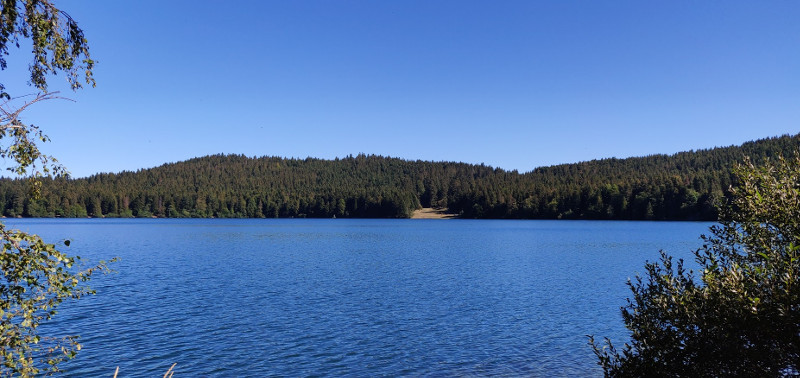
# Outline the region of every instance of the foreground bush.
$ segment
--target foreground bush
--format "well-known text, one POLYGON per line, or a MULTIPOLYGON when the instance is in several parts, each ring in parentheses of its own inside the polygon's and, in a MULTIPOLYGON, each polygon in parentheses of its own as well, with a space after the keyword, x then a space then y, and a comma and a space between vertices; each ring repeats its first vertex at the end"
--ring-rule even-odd
POLYGON ((631 340, 619 351, 607 338, 604 347, 590 341, 606 376, 620 377, 635 376, 784 376, 800 374, 800 235, 800 154, 791 159, 777 158, 758 168, 748 161, 736 169, 739 185, 731 190, 732 200, 721 209, 721 224, 711 228, 711 236, 703 236, 704 245, 694 253, 700 267, 699 278, 663 252, 660 263, 647 263, 645 278, 639 277, 629 284, 634 296, 622 310, 625 325, 631 332, 631 340))

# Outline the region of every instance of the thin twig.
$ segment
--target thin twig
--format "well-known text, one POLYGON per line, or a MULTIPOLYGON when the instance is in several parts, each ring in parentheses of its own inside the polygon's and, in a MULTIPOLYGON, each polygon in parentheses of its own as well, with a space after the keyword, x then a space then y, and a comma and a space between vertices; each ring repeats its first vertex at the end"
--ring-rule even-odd
POLYGON ((174 374, 173 368, 178 364, 176 363, 174 363, 165 374, 164 377, 165 378, 172 378, 174 374))

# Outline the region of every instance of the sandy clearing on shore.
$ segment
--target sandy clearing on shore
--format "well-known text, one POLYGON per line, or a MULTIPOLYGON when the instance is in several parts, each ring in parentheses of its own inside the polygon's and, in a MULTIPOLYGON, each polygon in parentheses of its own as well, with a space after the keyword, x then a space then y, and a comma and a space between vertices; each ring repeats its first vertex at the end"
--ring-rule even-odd
POLYGON ((447 209, 422 208, 414 211, 410 219, 453 219, 457 217, 455 214, 451 214, 447 213, 447 209))

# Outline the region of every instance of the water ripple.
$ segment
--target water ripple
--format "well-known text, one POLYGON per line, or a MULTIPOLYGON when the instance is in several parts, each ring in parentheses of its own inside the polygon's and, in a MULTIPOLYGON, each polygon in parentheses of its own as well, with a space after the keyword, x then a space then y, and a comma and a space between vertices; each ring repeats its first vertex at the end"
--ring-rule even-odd
POLYGON ((72 251, 91 261, 119 256, 115 274, 92 280, 98 295, 64 305, 54 321, 42 326, 42 332, 80 335, 84 348, 77 359, 64 364, 68 376, 110 376, 118 365, 122 376, 161 376, 174 362, 179 376, 597 376, 601 373, 587 344, 586 334, 625 339, 619 309, 628 293, 624 282, 663 249, 683 257, 698 244, 697 236, 709 225, 696 223, 505 221, 462 221, 418 222, 403 220, 9 220, 51 239, 72 238, 72 251))

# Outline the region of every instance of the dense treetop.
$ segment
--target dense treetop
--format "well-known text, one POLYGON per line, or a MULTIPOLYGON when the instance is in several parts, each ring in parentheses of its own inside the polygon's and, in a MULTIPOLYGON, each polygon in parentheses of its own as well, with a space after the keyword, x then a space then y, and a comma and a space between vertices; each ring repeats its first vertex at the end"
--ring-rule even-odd
POLYGON ((482 165, 448 162, 412 161, 372 155, 361 155, 332 160, 214 155, 132 172, 98 174, 87 178, 44 180, 41 199, 30 199, 23 181, 7 179, 0 180, 0 212, 6 216, 43 217, 83 217, 87 216, 144 217, 407 217, 419 207, 441 207, 467 218, 587 219, 715 220, 718 215, 713 201, 724 197, 728 187, 736 184, 732 171, 733 165, 748 156, 756 165, 768 157, 790 154, 800 146, 800 135, 764 139, 737 146, 624 159, 613 158, 539 168, 523 174, 482 165))

